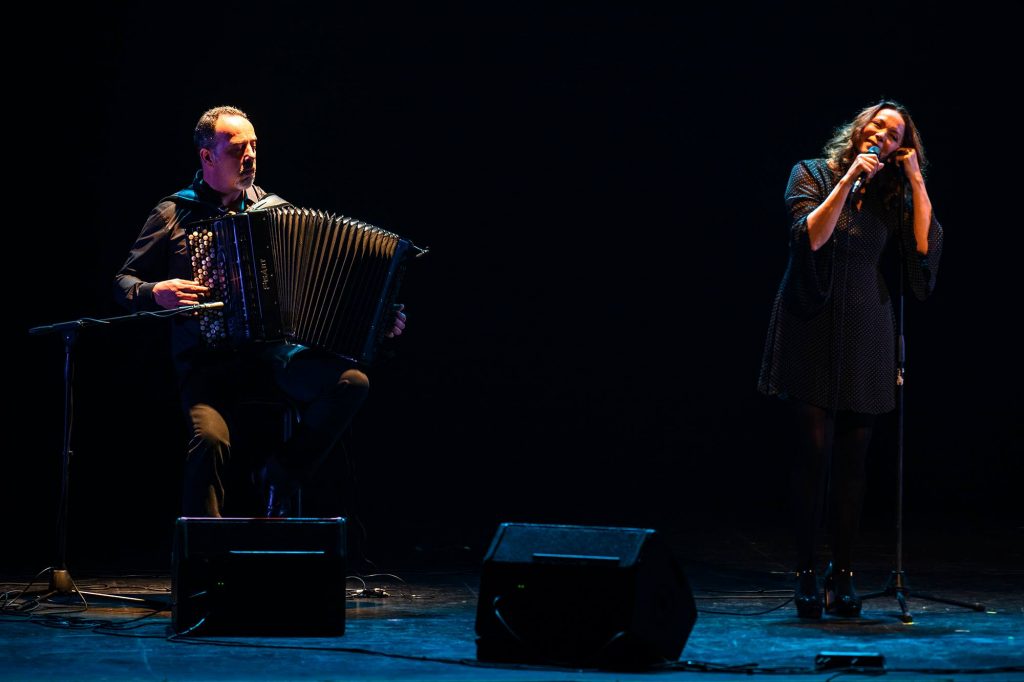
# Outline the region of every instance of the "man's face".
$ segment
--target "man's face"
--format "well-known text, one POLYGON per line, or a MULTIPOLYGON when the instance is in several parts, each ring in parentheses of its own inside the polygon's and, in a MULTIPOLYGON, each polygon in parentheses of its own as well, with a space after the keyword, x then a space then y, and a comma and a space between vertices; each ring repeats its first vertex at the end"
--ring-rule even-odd
POLYGON ((215 127, 216 135, 213 147, 201 149, 200 154, 204 180, 210 187, 225 195, 243 192, 254 184, 256 169, 256 149, 257 139, 252 125, 246 118, 234 115, 223 115, 218 118, 215 127))

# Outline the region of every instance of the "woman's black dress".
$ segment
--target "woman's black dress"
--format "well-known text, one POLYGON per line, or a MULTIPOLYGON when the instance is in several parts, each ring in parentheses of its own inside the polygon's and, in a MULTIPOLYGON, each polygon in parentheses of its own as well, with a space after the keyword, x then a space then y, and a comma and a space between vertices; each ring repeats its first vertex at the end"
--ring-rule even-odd
POLYGON ((810 248, 806 217, 826 199, 838 180, 823 158, 798 162, 793 168, 785 195, 791 218, 788 264, 774 303, 758 385, 762 393, 794 398, 823 408, 880 414, 895 408, 896 365, 894 312, 891 297, 881 269, 882 255, 888 245, 899 246, 907 283, 918 298, 925 299, 933 290, 942 246, 942 228, 932 215, 927 256, 921 256, 916 249, 909 198, 905 206, 901 229, 896 201, 885 202, 869 184, 859 211, 848 201, 828 242, 815 252, 810 248))

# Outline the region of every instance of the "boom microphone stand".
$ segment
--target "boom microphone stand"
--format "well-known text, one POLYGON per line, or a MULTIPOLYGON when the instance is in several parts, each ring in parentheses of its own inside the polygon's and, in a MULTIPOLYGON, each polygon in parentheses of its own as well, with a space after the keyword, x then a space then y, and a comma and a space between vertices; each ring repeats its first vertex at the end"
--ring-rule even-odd
MULTIPOLYGON (((88 607, 87 596, 148 605, 163 609, 167 606, 163 602, 124 595, 107 594, 78 590, 67 567, 66 560, 68 505, 73 415, 73 398, 74 350, 81 329, 92 326, 103 326, 118 322, 153 317, 161 318, 200 310, 223 307, 223 302, 211 302, 169 310, 148 311, 108 318, 84 318, 31 328, 28 332, 32 335, 60 333, 64 341, 64 428, 61 464, 60 495, 58 507, 56 548, 58 557, 55 566, 45 569, 42 573, 49 572, 49 586, 47 590, 35 594, 24 593, 17 595, 16 599, 30 598, 32 604, 58 596, 77 595, 88 607)), ((4 608, 24 610, 24 604, 20 607, 5 603, 4 608)))
MULTIPOLYGON (((900 194, 897 237, 899 243, 897 335, 898 339, 896 382, 897 406, 897 484, 896 527, 896 565, 883 590, 861 596, 863 600, 886 596, 896 597, 901 612, 898 619, 904 623, 913 623, 913 617, 907 608, 907 600, 912 594, 906 580, 902 557, 903 533, 904 450, 904 397, 903 390, 906 353, 904 331, 904 311, 905 297, 904 264, 905 254, 903 245, 906 181, 905 172, 900 168, 900 194)), ((934 602, 947 604, 977 611, 987 611, 983 604, 966 602, 921 592, 913 592, 914 597, 934 602)))

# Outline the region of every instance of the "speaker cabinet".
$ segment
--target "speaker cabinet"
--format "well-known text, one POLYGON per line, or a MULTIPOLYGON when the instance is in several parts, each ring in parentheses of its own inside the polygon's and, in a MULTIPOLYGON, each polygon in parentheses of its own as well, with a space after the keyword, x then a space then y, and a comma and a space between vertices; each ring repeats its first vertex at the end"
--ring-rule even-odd
POLYGON ((678 659, 696 620, 696 607, 686 577, 658 533, 651 529, 502 523, 483 560, 476 620, 477 658, 482 661, 531 663, 613 669, 638 669, 678 659))
POLYGON ((238 635, 343 635, 345 629, 346 527, 344 518, 200 518, 182 517, 177 520, 172 559, 172 626, 176 633, 238 635))

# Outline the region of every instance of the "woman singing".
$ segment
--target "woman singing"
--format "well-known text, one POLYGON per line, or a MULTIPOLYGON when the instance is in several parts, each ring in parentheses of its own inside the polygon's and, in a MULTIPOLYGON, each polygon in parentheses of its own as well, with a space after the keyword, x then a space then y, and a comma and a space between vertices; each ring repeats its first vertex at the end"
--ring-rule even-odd
POLYGON ((796 516, 796 610, 801 618, 821 618, 823 607, 816 571, 815 550, 827 491, 832 532, 831 559, 824 576, 824 610, 843 616, 859 616, 862 602, 853 585, 852 552, 859 525, 865 482, 865 461, 876 415, 894 410, 897 378, 893 305, 880 268, 882 254, 889 246, 899 249, 908 283, 919 300, 928 297, 934 287, 942 243, 942 229, 934 217, 923 173, 926 161, 920 135, 907 109, 894 101, 882 101, 861 111, 850 123, 839 128, 824 149, 824 158, 800 161, 792 169, 785 197, 791 217, 788 262, 773 307, 758 386, 761 393, 780 396, 791 406, 797 439, 793 476, 793 510, 796 516))

